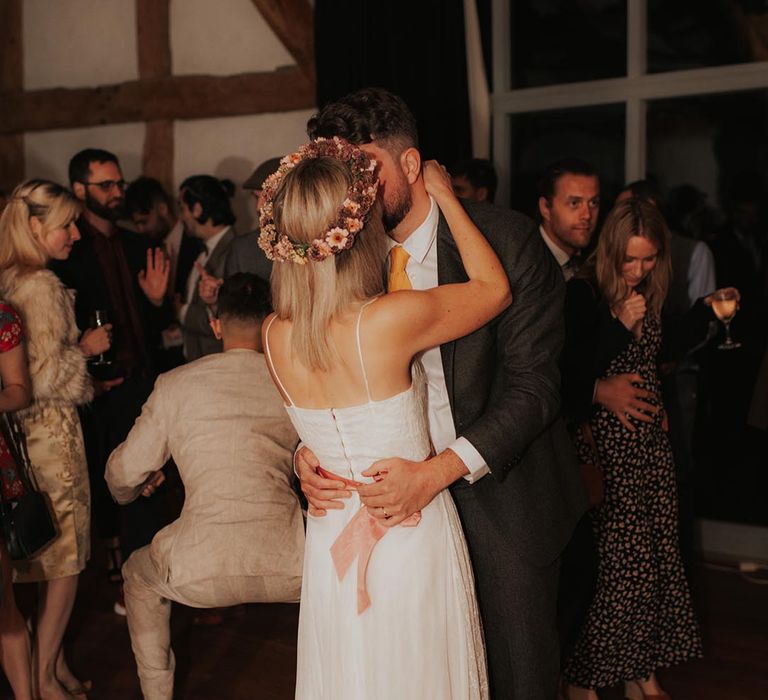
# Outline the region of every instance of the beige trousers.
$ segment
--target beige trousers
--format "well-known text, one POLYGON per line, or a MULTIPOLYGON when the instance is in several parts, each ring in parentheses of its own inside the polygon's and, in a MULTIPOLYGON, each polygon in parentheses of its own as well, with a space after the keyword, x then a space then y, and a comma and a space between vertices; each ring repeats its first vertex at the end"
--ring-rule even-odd
POLYGON ((225 607, 248 602, 284 602, 298 599, 301 586, 301 577, 266 576, 228 576, 186 583, 178 586, 164 581, 149 555, 149 546, 134 552, 122 568, 128 627, 144 700, 172 700, 175 659, 170 644, 170 613, 172 600, 196 608, 225 607))

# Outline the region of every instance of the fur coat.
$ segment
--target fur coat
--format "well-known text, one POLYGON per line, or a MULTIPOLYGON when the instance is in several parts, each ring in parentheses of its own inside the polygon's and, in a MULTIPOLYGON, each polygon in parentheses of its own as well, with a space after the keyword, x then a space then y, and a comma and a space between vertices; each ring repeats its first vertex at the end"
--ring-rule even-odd
POLYGON ((54 273, 46 269, 23 273, 12 269, 4 271, 0 277, 0 289, 5 300, 12 305, 21 317, 32 384, 33 403, 31 407, 20 413, 24 415, 38 411, 48 404, 85 404, 93 398, 93 384, 87 370, 86 359, 78 344, 79 332, 75 322, 73 297, 54 273))

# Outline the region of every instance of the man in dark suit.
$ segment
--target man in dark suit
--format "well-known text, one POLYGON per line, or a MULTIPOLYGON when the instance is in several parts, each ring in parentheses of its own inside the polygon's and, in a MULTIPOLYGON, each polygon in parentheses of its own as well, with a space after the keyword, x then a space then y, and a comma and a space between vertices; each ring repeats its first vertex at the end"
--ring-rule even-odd
MULTIPOLYGON (((430 431, 438 455, 420 464, 396 458, 374 464, 386 477, 379 482, 357 489, 374 514, 392 527, 425 506, 441 489, 450 486, 462 521, 472 559, 487 648, 492 696, 520 700, 552 700, 556 693, 559 654, 555 618, 560 555, 586 505, 570 441, 560 420, 558 360, 563 337, 562 314, 564 283, 533 222, 517 212, 467 203, 465 208, 497 252, 510 278, 513 302, 507 311, 473 334, 425 353, 423 360, 428 376, 430 431)), ((358 144, 379 161, 385 225, 391 238, 408 253, 405 272, 413 289, 468 279, 446 223, 424 188, 415 122, 403 100, 381 89, 364 89, 324 108, 307 125, 310 137, 338 135, 358 144)), ((339 505, 327 500, 346 496, 336 481, 321 479, 315 471, 317 460, 305 447, 296 456, 296 468, 314 514, 339 505)))
MULTIPOLYGON (((73 193, 85 206, 77 225, 81 235, 67 261, 53 261, 51 267, 67 287, 75 291, 76 323, 81 330, 91 327, 95 310, 105 312, 112 327, 113 339, 109 365, 99 367, 99 378, 105 391, 81 413, 93 496, 94 519, 98 533, 106 538, 116 536, 118 528, 116 506, 109 495, 103 477, 106 460, 113 449, 124 440, 152 388, 155 376, 155 357, 161 331, 171 321, 170 308, 165 299, 169 270, 168 261, 159 249, 152 252, 148 239, 116 226, 124 211, 124 194, 126 186, 118 160, 114 154, 100 149, 86 149, 74 155, 69 164, 69 176, 73 193)), ((120 514, 123 557, 127 557, 133 550, 148 543, 163 523, 158 504, 139 503, 122 509, 120 514)), ((116 559, 114 575, 119 577, 119 563, 116 559)), ((112 556, 117 557, 118 551, 113 547, 112 556)))
POLYGON ((222 351, 222 343, 214 335, 210 327, 211 313, 206 302, 200 297, 199 284, 201 276, 222 277, 230 247, 235 239, 233 226, 235 219, 229 201, 234 191, 234 185, 228 180, 222 181, 210 175, 197 175, 185 179, 180 188, 180 217, 190 234, 202 241, 205 246, 188 275, 184 294, 176 303, 177 318, 182 328, 185 358, 191 362, 205 355, 222 351))

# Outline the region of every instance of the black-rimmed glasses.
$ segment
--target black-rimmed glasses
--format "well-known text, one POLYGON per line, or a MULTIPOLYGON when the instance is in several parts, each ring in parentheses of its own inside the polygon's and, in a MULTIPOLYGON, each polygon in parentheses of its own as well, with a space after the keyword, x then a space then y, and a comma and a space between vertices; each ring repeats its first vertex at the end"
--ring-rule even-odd
POLYGON ((109 192, 115 187, 124 192, 127 187, 127 182, 122 179, 120 180, 105 180, 98 182, 83 182, 87 186, 95 186, 100 188, 105 193, 109 192))

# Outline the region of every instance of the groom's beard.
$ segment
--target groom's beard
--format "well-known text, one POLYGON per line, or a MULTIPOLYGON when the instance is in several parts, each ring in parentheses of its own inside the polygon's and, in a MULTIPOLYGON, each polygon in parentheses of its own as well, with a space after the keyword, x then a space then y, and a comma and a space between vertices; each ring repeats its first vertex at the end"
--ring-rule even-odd
POLYGON ((395 198, 391 201, 384 200, 384 211, 382 217, 385 230, 388 233, 394 230, 402 221, 409 212, 412 206, 412 197, 410 189, 407 184, 401 189, 397 191, 395 198))

